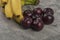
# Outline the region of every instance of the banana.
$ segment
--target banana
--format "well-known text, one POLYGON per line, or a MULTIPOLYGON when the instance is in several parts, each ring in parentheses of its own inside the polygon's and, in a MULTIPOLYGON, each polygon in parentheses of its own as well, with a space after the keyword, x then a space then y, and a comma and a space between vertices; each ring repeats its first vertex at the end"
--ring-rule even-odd
POLYGON ((0 1, 0 7, 2 5, 1 0, 0 1))
POLYGON ((11 0, 8 0, 8 2, 5 6, 5 10, 4 13, 5 11, 5 16, 8 18, 12 19, 13 18, 13 14, 11 6, 11 0))
POLYGON ((1 0, 1 5, 2 7, 6 5, 8 1, 9 0, 1 0))
POLYGON ((14 20, 18 23, 19 23, 23 20, 23 16, 19 17, 18 18, 14 16, 14 20))
POLYGON ((15 16, 21 16, 21 12, 22 14, 21 9, 22 9, 21 6, 20 0, 11 0, 11 2, 12 10, 15 16))
MULTIPOLYGON (((8 1, 9 0, 0 0, 0 6, 4 6, 8 1)), ((23 6, 25 2, 24 1, 24 0, 21 0, 22 4, 23 6)))
POLYGON ((4 4, 8 2, 8 0, 1 0, 2 4, 4 4))
POLYGON ((11 0, 12 4, 11 5, 14 16, 14 18, 19 24, 20 22, 23 18, 24 18, 22 12, 22 5, 21 0, 11 0))
POLYGON ((22 21, 24 17, 23 18, 22 9, 22 5, 21 0, 11 0, 12 2, 12 9, 15 16, 14 15, 14 20, 15 18, 16 22, 20 23, 21 19, 22 21), (20 15, 19 16, 19 17, 16 16, 20 15))

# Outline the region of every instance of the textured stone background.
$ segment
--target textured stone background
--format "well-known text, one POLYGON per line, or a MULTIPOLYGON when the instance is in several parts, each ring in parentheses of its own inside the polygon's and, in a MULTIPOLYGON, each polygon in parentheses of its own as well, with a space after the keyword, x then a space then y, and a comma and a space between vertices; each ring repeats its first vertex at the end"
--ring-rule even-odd
POLYGON ((45 25, 44 29, 42 31, 38 32, 32 31, 31 29, 25 30, 20 28, 20 25, 19 25, 12 20, 5 19, 7 18, 3 15, 2 10, 2 8, 0 8, 0 40, 60 40, 60 0, 39 0, 41 1, 39 5, 34 7, 41 7, 43 9, 47 7, 49 7, 53 9, 54 9, 55 12, 54 17, 55 15, 55 20, 53 24, 49 25, 45 25))

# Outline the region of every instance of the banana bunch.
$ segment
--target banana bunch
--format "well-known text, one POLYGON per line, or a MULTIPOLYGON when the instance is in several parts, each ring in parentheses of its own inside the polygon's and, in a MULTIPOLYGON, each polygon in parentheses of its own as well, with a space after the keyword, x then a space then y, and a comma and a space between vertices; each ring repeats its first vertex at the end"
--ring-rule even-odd
POLYGON ((11 19, 12 19, 16 20, 19 24, 22 19, 23 21, 24 16, 23 18, 22 9, 22 5, 24 4, 23 0, 21 4, 21 0, 0 0, 0 6, 3 7, 3 13, 5 14, 6 18, 11 19))

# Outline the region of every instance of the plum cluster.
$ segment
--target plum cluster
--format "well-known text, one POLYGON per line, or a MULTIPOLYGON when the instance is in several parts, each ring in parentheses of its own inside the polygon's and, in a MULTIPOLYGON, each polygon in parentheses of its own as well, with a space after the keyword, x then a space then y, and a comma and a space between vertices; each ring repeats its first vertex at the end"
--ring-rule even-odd
POLYGON ((46 8, 43 10, 40 8, 36 8, 32 10, 25 10, 23 13, 24 18, 21 23, 24 29, 28 29, 31 28, 36 31, 39 31, 43 29, 44 25, 45 24, 50 25, 48 24, 52 24, 54 20, 54 15, 53 17, 54 13, 54 12, 52 8, 46 8))

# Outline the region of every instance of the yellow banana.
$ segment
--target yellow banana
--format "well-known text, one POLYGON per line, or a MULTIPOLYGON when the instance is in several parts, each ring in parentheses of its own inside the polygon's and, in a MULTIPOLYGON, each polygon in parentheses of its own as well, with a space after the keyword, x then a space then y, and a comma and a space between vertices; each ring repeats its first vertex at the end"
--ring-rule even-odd
POLYGON ((14 17, 15 21, 16 20, 19 24, 20 22, 23 18, 22 9, 22 5, 21 0, 11 0, 12 2, 11 6, 12 5, 13 12, 15 16, 14 17), (15 17, 18 16, 19 15, 19 17, 15 17))
POLYGON ((5 6, 7 4, 8 0, 0 0, 1 2, 1 6, 5 6))
POLYGON ((18 23, 19 23, 23 20, 23 16, 19 17, 18 18, 14 16, 14 20, 18 23))
POLYGON ((20 0, 11 0, 12 4, 11 2, 12 10, 15 16, 21 16, 21 12, 22 14, 21 9, 22 9, 21 5, 20 0))
POLYGON ((3 4, 8 2, 8 0, 1 0, 1 1, 3 4))
POLYGON ((1 0, 0 1, 0 7, 2 5, 1 0))
POLYGON ((12 9, 12 10, 15 16, 14 17, 15 21, 16 20, 19 24, 20 22, 23 18, 22 9, 22 5, 21 0, 11 0, 12 4, 11 3, 12 7, 11 5, 12 9), (17 16, 18 16, 18 17, 17 18, 17 16))
POLYGON ((13 18, 13 14, 11 6, 11 0, 8 0, 8 2, 5 6, 5 16, 8 18, 13 18))
MULTIPOLYGON (((5 4, 6 2, 7 4, 8 0, 0 0, 0 6, 4 6, 5 4)), ((24 0, 21 0, 22 5, 24 5, 24 0)))

